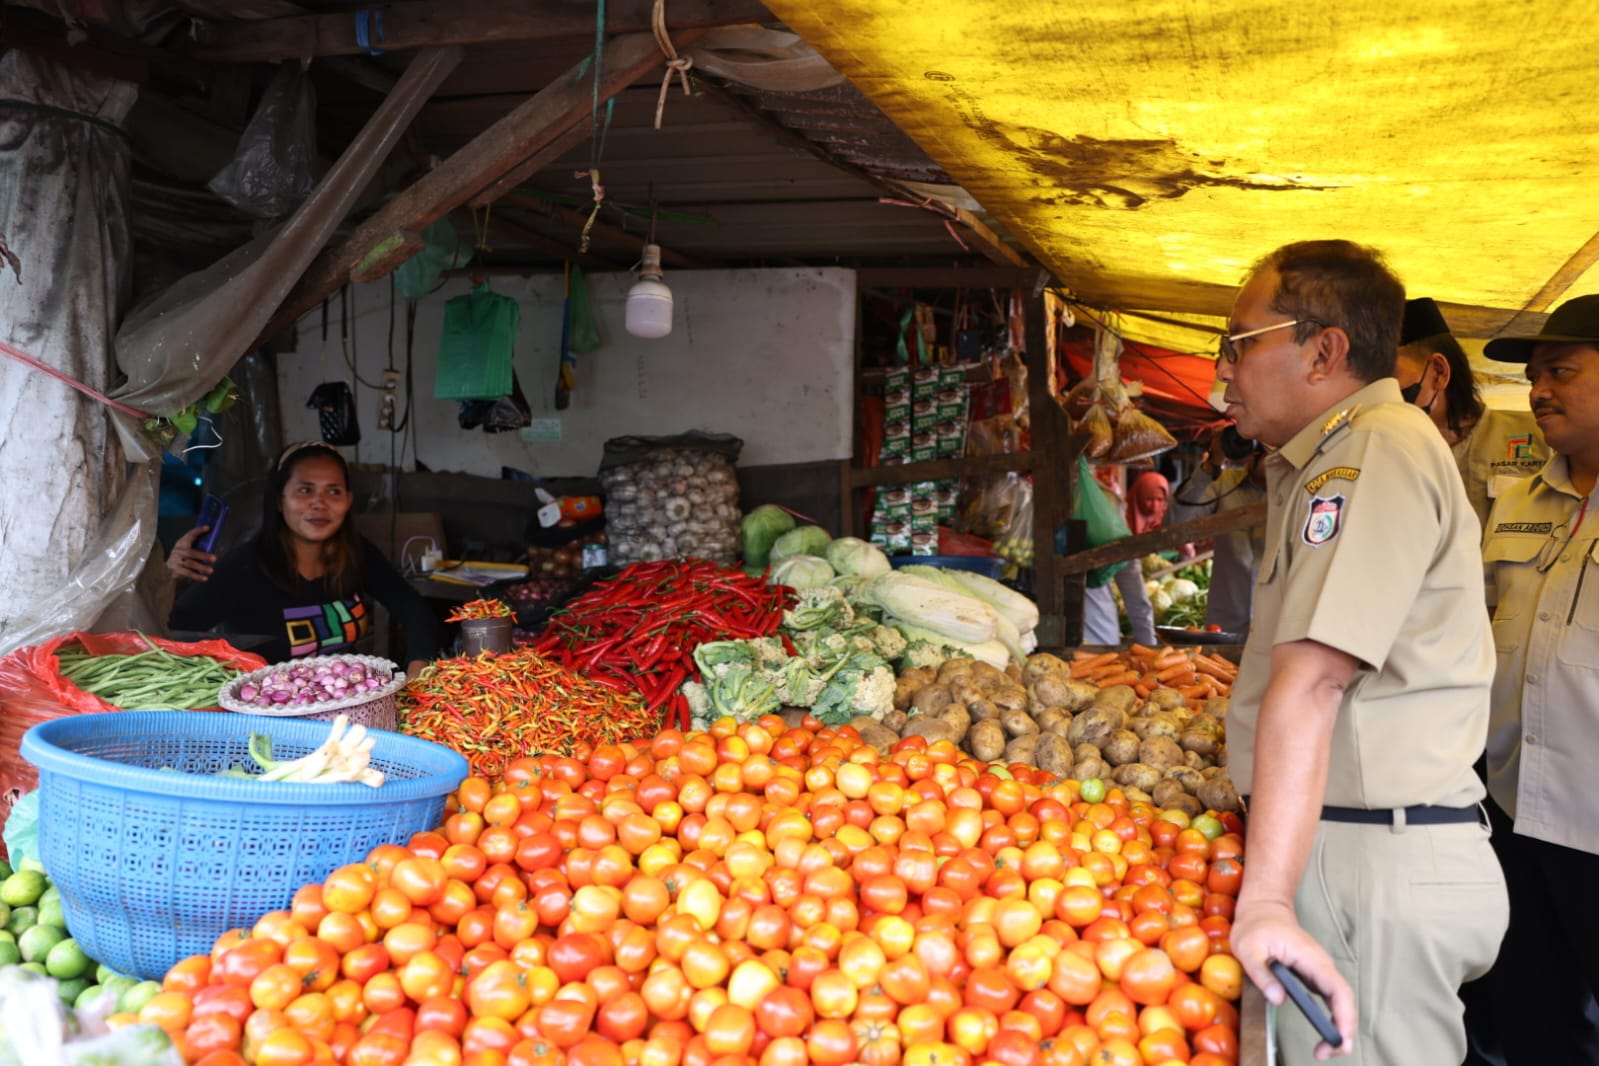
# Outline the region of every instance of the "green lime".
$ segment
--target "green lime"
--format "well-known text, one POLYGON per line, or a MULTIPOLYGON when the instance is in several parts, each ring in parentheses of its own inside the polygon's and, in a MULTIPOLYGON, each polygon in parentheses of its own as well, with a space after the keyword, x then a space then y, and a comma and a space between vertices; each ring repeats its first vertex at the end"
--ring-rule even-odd
MULTIPOLYGON (((76 1009, 81 1010, 92 1006, 97 997, 116 995, 102 985, 91 984, 86 986, 76 998, 72 1006, 76 1009)), ((111 1004, 114 1008, 114 997, 111 1004)))
POLYGON ((20 965, 19 969, 35 974, 42 977, 49 977, 43 963, 37 962, 25 962, 20 965))
POLYGON ((57 994, 63 1005, 70 1007, 74 1006, 77 999, 92 987, 86 979, 80 977, 59 981, 57 988, 57 994))
POLYGON ((16 935, 8 929, 0 929, 0 941, 12 943, 16 942, 16 935))
POLYGON ((1082 800, 1088 803, 1098 803, 1103 801, 1107 791, 1104 781, 1098 778, 1088 778, 1080 783, 1079 793, 1082 800))
POLYGON ((0 880, 7 878, 14 872, 12 865, 4 859, 0 859, 0 880))
POLYGON ((40 873, 41 875, 45 873, 45 868, 42 863, 36 857, 27 857, 17 864, 16 869, 20 871, 27 871, 40 873))
POLYGON ((38 908, 30 905, 13 907, 6 923, 6 929, 14 935, 19 935, 27 929, 37 924, 38 908))
POLYGON ((37 924, 22 933, 18 939, 18 946, 24 959, 29 962, 44 961, 51 949, 68 938, 66 930, 62 927, 37 924))
POLYGON ((38 908, 37 924, 58 926, 65 928, 66 924, 62 907, 59 901, 41 903, 38 908))
MULTIPOLYGON (((120 974, 111 967, 104 963, 99 963, 96 969, 96 980, 98 984, 104 985, 109 983, 114 978, 121 978, 125 975, 120 974)), ((134 979, 130 978, 125 978, 129 984, 135 983, 134 979)))
POLYGON ((152 980, 145 980, 137 983, 125 989, 119 997, 117 1005, 118 1012, 137 1013, 150 999, 161 991, 161 984, 152 980))
POLYGON ((0 966, 14 965, 22 961, 20 950, 14 941, 12 942, 0 942, 0 966))
POLYGON ((52 902, 59 902, 61 898, 60 890, 53 883, 49 883, 47 877, 47 882, 48 886, 40 896, 37 902, 41 907, 52 902))
POLYGON ((99 986, 114 994, 118 1002, 124 992, 139 983, 138 979, 125 975, 113 973, 100 982, 99 986))
POLYGON ((46 968, 52 976, 65 980, 70 980, 84 978, 96 963, 83 951, 75 939, 68 937, 50 948, 45 958, 46 968))
POLYGON ((0 883, 0 901, 12 906, 31 905, 37 902, 49 886, 44 874, 39 871, 24 869, 16 872, 0 883))

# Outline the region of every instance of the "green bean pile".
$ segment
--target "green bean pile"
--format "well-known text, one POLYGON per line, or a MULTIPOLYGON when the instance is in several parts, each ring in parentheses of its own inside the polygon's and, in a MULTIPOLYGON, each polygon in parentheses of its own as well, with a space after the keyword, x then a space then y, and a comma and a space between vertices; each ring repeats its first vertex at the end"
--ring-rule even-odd
POLYGON ((208 656, 181 656, 161 648, 146 638, 151 650, 133 654, 92 655, 78 644, 63 646, 56 654, 61 674, 79 688, 121 709, 191 709, 217 706, 220 689, 239 674, 238 670, 208 656))

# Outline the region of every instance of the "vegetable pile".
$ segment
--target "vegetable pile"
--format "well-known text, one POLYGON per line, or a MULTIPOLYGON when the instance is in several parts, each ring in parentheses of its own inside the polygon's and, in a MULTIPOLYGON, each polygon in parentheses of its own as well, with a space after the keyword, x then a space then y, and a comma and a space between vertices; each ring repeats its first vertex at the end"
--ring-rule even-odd
POLYGON ((1241 967, 1226 949, 1243 856, 1235 817, 1162 812, 1097 783, 1045 784, 1038 771, 984 767, 945 745, 908 739, 883 758, 850 731, 770 718, 702 735, 667 730, 649 741, 511 763, 502 782, 468 779, 441 829, 374 852, 295 893, 291 906, 220 938, 212 952, 179 962, 150 1003, 113 1021, 161 1024, 193 1058, 242 1053, 253 1063, 522 1063, 558 1066, 748 1063, 782 1066, 1157 1063, 1221 1066, 1236 1062, 1241 967))
POLYGON ((394 667, 391 662, 379 667, 352 657, 320 656, 283 664, 261 672, 238 685, 231 698, 242 704, 265 708, 311 708, 319 704, 353 698, 382 689, 394 681, 394 667))
POLYGON ((474 775, 498 776, 514 758, 548 752, 567 754, 579 746, 619 742, 651 734, 661 725, 658 709, 645 706, 639 697, 593 681, 524 648, 508 654, 444 659, 428 665, 401 690, 397 702, 400 731, 448 746, 466 757, 474 775))
POLYGON ((239 676, 239 671, 206 655, 177 655, 144 638, 150 650, 132 654, 92 654, 78 644, 63 645, 56 653, 60 674, 79 688, 122 709, 187 709, 216 707, 221 688, 239 676))
POLYGON ((1160 580, 1153 579, 1152 575, 1168 568, 1169 564, 1160 555, 1151 555, 1144 558, 1142 565, 1146 579, 1145 586, 1153 608, 1156 624, 1181 628, 1199 627, 1205 625, 1211 570, 1210 562, 1193 564, 1179 569, 1160 580))
POLYGON ((267 782, 310 784, 359 783, 375 788, 383 784, 386 775, 369 764, 377 738, 369 735, 365 725, 351 726, 348 716, 340 714, 335 719, 327 739, 316 749, 304 756, 291 760, 278 760, 273 757, 273 746, 270 734, 250 733, 247 748, 248 754, 261 772, 253 774, 240 765, 223 771, 220 776, 240 777, 267 782))
POLYGON ((775 634, 794 593, 750 577, 738 568, 702 561, 634 564, 575 599, 555 615, 541 637, 531 647, 541 655, 618 692, 639 694, 650 713, 665 711, 665 719, 685 728, 689 722, 689 703, 678 689, 695 671, 693 652, 699 645, 725 639, 765 637, 775 634))

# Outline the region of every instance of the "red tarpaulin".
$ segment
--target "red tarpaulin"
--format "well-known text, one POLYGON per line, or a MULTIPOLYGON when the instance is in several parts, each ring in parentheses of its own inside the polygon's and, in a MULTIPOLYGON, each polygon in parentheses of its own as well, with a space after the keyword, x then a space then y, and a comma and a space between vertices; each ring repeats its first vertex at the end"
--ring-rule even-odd
MULTIPOLYGON (((1199 355, 1174 352, 1146 345, 1125 344, 1120 360, 1120 370, 1123 381, 1142 383, 1142 396, 1135 401, 1139 407, 1160 421, 1180 439, 1202 438, 1221 423, 1220 417, 1209 405, 1207 399, 1215 377, 1214 359, 1199 355)), ((1062 391, 1092 373, 1093 342, 1069 341, 1061 345, 1060 356, 1069 378, 1062 391)))

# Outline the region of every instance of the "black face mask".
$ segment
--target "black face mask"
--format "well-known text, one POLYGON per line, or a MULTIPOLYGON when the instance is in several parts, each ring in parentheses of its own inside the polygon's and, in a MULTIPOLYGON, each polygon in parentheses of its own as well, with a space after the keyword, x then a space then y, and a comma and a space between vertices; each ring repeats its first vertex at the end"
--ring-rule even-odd
POLYGON ((1403 400, 1408 404, 1415 405, 1419 397, 1421 386, 1421 382, 1420 379, 1410 385, 1404 387, 1400 390, 1403 400))

